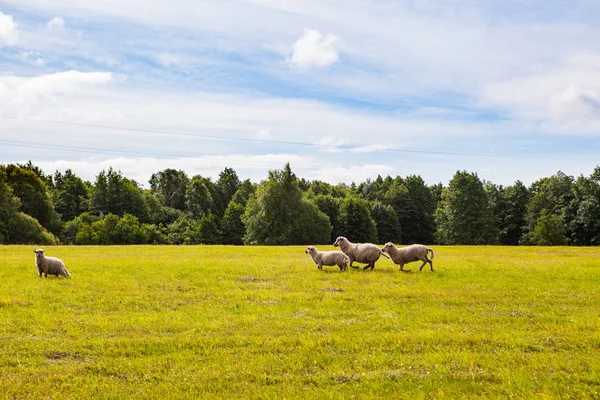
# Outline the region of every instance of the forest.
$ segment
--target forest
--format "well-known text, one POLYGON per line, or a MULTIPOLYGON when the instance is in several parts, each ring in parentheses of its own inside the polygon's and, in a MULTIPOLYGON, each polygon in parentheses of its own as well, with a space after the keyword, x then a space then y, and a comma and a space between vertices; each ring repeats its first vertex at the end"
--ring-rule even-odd
POLYGON ((359 183, 333 185, 319 180, 312 181, 297 177, 288 162, 281 170, 270 170, 267 177, 259 183, 239 179, 235 170, 225 167, 216 180, 198 175, 190 177, 182 170, 168 169, 151 174, 148 189, 111 168, 101 171, 92 182, 84 181, 70 170, 49 175, 31 162, 24 164, 0 164, 0 244, 73 244, 78 245, 175 244, 281 245, 331 244, 337 236, 345 236, 352 242, 463 245, 598 245, 600 238, 600 167, 596 167, 590 176, 573 177, 560 172, 537 180, 528 187, 520 181, 505 187, 480 179, 476 173, 457 171, 447 185, 427 185, 420 176, 382 177, 359 183))

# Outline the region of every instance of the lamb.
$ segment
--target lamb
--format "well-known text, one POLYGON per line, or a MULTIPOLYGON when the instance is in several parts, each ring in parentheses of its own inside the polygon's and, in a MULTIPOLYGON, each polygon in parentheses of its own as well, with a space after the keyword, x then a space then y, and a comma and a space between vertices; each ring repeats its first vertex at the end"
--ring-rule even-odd
POLYGON ((346 238, 342 236, 338 236, 333 245, 337 248, 339 246, 343 253, 347 255, 350 261, 350 267, 357 268, 352 265, 354 261, 368 264, 362 269, 365 270, 369 268, 373 270, 376 262, 382 254, 385 258, 389 258, 377 245, 369 243, 352 243, 346 238))
POLYGON ((389 242, 384 245, 382 250, 390 255, 393 262, 399 265, 399 270, 407 272, 410 270, 404 270, 404 264, 420 260, 424 262, 420 267, 419 271, 422 270, 426 263, 429 263, 432 272, 433 270, 432 260, 435 256, 433 249, 427 247, 421 244, 414 244, 398 249, 393 243, 389 242), (431 258, 428 258, 428 253, 431 252, 431 258))
POLYGON ((47 279, 48 274, 58 276, 69 277, 71 276, 65 267, 65 265, 62 260, 54 257, 48 257, 44 256, 45 249, 38 249, 33 251, 36 253, 36 266, 40 276, 44 275, 47 279))
POLYGON ((319 251, 313 246, 308 246, 305 252, 310 255, 313 260, 317 265, 319 270, 322 270, 323 265, 331 266, 336 265, 339 267, 340 271, 345 271, 350 260, 345 254, 339 251, 327 251, 323 252, 319 251))

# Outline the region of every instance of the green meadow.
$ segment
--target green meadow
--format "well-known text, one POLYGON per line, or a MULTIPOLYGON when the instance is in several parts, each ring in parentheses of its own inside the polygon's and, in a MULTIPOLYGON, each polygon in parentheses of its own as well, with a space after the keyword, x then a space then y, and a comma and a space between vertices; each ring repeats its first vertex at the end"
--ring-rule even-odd
MULTIPOLYGON (((390 260, 380 258, 373 272, 351 269, 341 274, 335 266, 319 271, 302 246, 284 247, 178 246, 46 247, 46 255, 63 258, 73 278, 38 278, 32 246, 0 246, 0 399, 115 399, 194 398, 203 399, 362 398, 451 399, 483 398, 600 399, 600 248, 546 247, 435 246, 434 271, 418 272, 419 262, 406 265, 414 273, 402 273, 390 260)), ((325 251, 332 246, 316 246, 325 251)))

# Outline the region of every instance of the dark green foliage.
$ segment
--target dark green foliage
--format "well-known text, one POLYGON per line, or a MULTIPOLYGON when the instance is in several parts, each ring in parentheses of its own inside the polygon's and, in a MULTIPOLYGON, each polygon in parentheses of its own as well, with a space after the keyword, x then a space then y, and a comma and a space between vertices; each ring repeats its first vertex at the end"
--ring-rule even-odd
POLYGON ((248 180, 243 181, 239 188, 232 198, 231 201, 245 206, 250 196, 254 193, 256 186, 248 180))
POLYGON ((141 220, 148 221, 148 207, 144 200, 142 191, 137 183, 133 180, 123 177, 122 173, 109 168, 109 171, 102 171, 97 177, 91 197, 91 205, 92 211, 103 215, 114 214, 118 216, 122 216, 127 213, 135 216, 141 220))
POLYGON ((91 226, 91 224, 102 219, 102 218, 88 212, 86 212, 79 215, 64 225, 62 233, 60 237, 62 242, 69 244, 76 244, 76 239, 77 233, 85 227, 83 226, 91 226))
POLYGON ((198 232, 199 238, 198 243, 203 244, 217 244, 221 243, 221 232, 219 229, 216 218, 213 214, 208 214, 203 216, 200 220, 198 224, 198 232))
POLYGON ((551 177, 541 179, 533 183, 530 190, 533 196, 528 205, 526 218, 529 231, 532 231, 537 223, 544 209, 549 214, 557 215, 564 222, 569 218, 566 214, 569 205, 573 198, 572 188, 574 179, 560 171, 551 177))
POLYGON ((0 166, 0 243, 56 243, 56 238, 46 228, 58 235, 64 243, 109 244, 127 243, 226 244, 258 243, 263 244, 330 244, 341 234, 356 242, 432 243, 436 239, 443 244, 555 244, 600 245, 600 166, 588 177, 581 176, 576 179, 561 172, 534 182, 528 189, 519 181, 507 187, 481 182, 475 173, 457 172, 447 188, 440 184, 427 187, 420 176, 378 178, 350 186, 298 179, 287 164, 282 171, 269 171, 269 178, 257 185, 246 180, 241 183, 234 169, 224 168, 216 182, 198 175, 189 180, 182 170, 167 169, 152 175, 151 190, 142 190, 137 183, 110 169, 99 174, 94 184, 84 182, 70 170, 49 176, 30 162, 24 165, 0 166))
POLYGON ((40 225, 36 219, 22 212, 16 212, 7 222, 5 234, 6 236, 5 244, 41 244, 54 245, 59 243, 53 235, 40 225))
POLYGON ((353 196, 351 196, 344 199, 341 205, 340 214, 341 233, 351 242, 362 243, 369 242, 376 243, 378 238, 376 224, 370 214, 368 202, 363 199, 353 196))
POLYGON ((329 243, 333 243, 338 236, 342 235, 342 228, 340 218, 342 199, 334 197, 330 194, 317 194, 312 200, 315 205, 326 215, 328 216, 332 228, 329 240, 329 243))
POLYGON ((199 220, 190 218, 183 216, 167 226, 166 231, 166 235, 165 242, 171 244, 184 244, 188 245, 195 244, 216 244, 221 243, 221 233, 218 227, 215 216, 211 214, 207 214, 199 220))
POLYGON ((17 197, 13 195, 12 189, 8 186, 6 171, 0 167, 0 244, 56 244, 56 238, 40 225, 38 221, 32 217, 20 211, 21 202, 17 197))
POLYGON ((549 213, 546 209, 543 209, 540 216, 537 220, 533 230, 529 232, 527 242, 532 245, 555 246, 568 244, 568 240, 566 236, 566 229, 565 225, 557 215, 549 213))
POLYGON ((186 208, 189 214, 192 218, 199 219, 213 211, 215 204, 213 197, 209 188, 213 186, 208 178, 204 178, 200 176, 194 176, 188 185, 185 202, 186 208))
POLYGON ((236 192, 237 192, 241 185, 239 178, 234 170, 230 168, 226 168, 219 174, 219 178, 215 184, 214 209, 214 213, 218 218, 222 218, 229 203, 236 192))
POLYGON ((11 189, 13 195, 19 198, 21 204, 20 211, 36 219, 43 227, 52 232, 58 234, 61 228, 60 217, 56 212, 49 193, 44 182, 33 168, 26 168, 12 164, 0 167, 5 173, 6 182, 11 189))
POLYGON ((526 218, 527 206, 529 199, 529 191, 520 181, 516 181, 514 185, 505 188, 488 183, 486 184, 486 188, 492 209, 497 220, 499 228, 499 243, 505 245, 518 245, 521 241, 523 237, 523 232, 526 225, 526 218))
POLYGON ((388 242, 399 243, 401 242, 401 228, 395 212, 391 206, 383 204, 379 202, 372 202, 370 205, 370 212, 371 216, 375 222, 378 234, 378 239, 377 243, 384 243, 388 242))
POLYGON ((597 167, 589 178, 581 176, 575 181, 572 187, 572 193, 573 197, 567 208, 566 215, 568 215, 568 227, 572 243, 576 245, 596 245, 600 244, 600 167, 597 167))
POLYGON ((368 201, 382 201, 388 188, 383 188, 383 180, 381 176, 377 176, 379 177, 374 181, 367 179, 365 182, 361 183, 356 187, 355 194, 364 199, 368 201))
POLYGON ((319 244, 328 243, 330 238, 331 226, 329 219, 315 204, 309 201, 302 200, 298 205, 291 237, 291 243, 304 245, 311 244, 319 244))
POLYGON ((312 181, 307 191, 307 195, 311 198, 320 195, 330 195, 335 198, 342 198, 349 194, 348 190, 345 186, 340 184, 335 186, 319 180, 314 180, 316 181, 312 181))
POLYGON ((166 169, 152 175, 149 181, 151 189, 151 191, 157 198, 163 206, 181 210, 185 210, 186 190, 190 180, 184 171, 172 169, 166 169))
POLYGON ((185 212, 174 208, 163 206, 155 196, 149 190, 143 190, 143 198, 148 210, 148 222, 158 226, 165 226, 173 222, 185 214, 185 212))
POLYGON ((255 191, 255 187, 249 180, 245 180, 232 198, 225 212, 221 222, 222 240, 223 244, 241 245, 246 234, 246 229, 242 219, 242 217, 245 212, 247 202, 250 197, 255 191))
POLYGON ((88 223, 81 221, 75 236, 75 243, 87 245, 106 245, 129 244, 147 244, 155 242, 156 234, 156 228, 152 225, 140 223, 138 218, 130 214, 124 214, 122 218, 114 214, 109 213, 103 219, 88 223))
POLYGON ((90 189, 82 179, 77 176, 69 169, 63 174, 57 171, 53 176, 54 198, 54 203, 55 209, 61 216, 64 222, 70 221, 79 215, 89 210, 89 195, 90 189))
POLYGON ((228 206, 221 223, 222 233, 222 244, 243 245, 243 239, 246 233, 245 227, 242 221, 242 217, 245 211, 245 206, 239 203, 232 201, 228 206))
POLYGON ((483 185, 476 174, 458 171, 450 182, 448 187, 443 190, 442 199, 436 212, 438 241, 443 244, 464 245, 493 244, 497 242, 498 230, 488 197, 483 185))
POLYGON ((328 218, 313 204, 304 199, 295 175, 291 171, 290 165, 286 164, 283 170, 275 170, 269 171, 269 178, 261 183, 254 194, 249 199, 242 220, 246 226, 246 235, 243 242, 251 244, 279 245, 321 243, 328 241, 331 228, 328 218))
POLYGON ((433 243, 435 231, 434 214, 436 207, 436 202, 433 194, 430 189, 420 177, 412 175, 407 177, 404 181, 404 185, 408 190, 408 202, 405 206, 399 217, 399 222, 402 229, 402 242, 407 244, 418 243, 433 243))

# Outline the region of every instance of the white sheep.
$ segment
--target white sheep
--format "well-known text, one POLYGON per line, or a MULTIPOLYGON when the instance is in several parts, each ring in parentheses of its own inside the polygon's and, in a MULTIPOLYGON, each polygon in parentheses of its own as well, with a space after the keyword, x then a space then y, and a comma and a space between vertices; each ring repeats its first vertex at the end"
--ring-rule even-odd
POLYGON ((394 263, 399 265, 400 271, 410 271, 408 270, 404 270, 404 265, 408 263, 421 260, 423 263, 420 267, 419 272, 428 262, 432 271, 434 271, 432 261, 435 255, 434 250, 421 244, 414 244, 398 249, 393 243, 389 242, 384 245, 382 251, 383 251, 388 253, 394 263), (428 253, 431 252, 431 258, 428 258, 428 253))
POLYGON ((70 277, 69 273, 65 267, 65 265, 62 260, 54 257, 46 257, 44 254, 45 250, 41 249, 38 249, 33 251, 36 253, 36 266, 40 276, 41 277, 43 273, 46 278, 49 274, 59 276, 70 277))
POLYGON ((385 258, 389 258, 377 245, 369 243, 352 243, 346 238, 340 235, 333 244, 335 247, 339 246, 343 253, 349 257, 350 263, 350 267, 357 268, 352 265, 354 261, 368 264, 362 269, 365 270, 369 268, 373 270, 376 262, 382 254, 385 258))
POLYGON ((340 269, 340 271, 344 271, 347 269, 347 265, 350 261, 349 257, 343 253, 339 251, 327 251, 323 252, 319 251, 313 246, 308 246, 305 252, 310 255, 313 260, 317 265, 319 270, 322 270, 323 265, 330 266, 337 265, 340 269))

